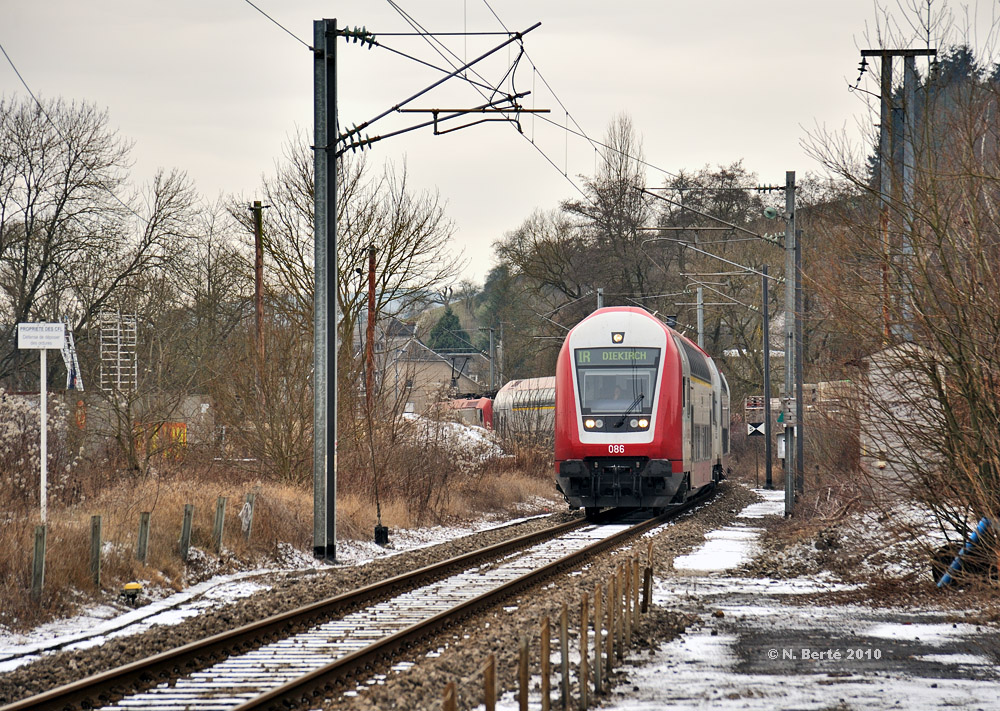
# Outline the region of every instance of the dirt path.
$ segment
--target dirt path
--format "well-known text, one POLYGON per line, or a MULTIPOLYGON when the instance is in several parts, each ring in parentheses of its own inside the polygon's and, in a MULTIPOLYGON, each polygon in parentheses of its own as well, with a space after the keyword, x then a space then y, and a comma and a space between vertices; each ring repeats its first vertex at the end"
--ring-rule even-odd
MULTIPOLYGON (((620 711, 651 711, 655 709, 825 709, 848 710, 956 708, 1000 710, 1000 632, 996 627, 962 622, 963 614, 911 605, 898 608, 839 603, 848 585, 801 578, 778 580, 734 574, 738 566, 759 551, 754 539, 767 519, 747 517, 745 509, 735 524, 708 534, 705 548, 675 560, 675 574, 658 579, 655 600, 669 609, 696 615, 699 622, 628 671, 628 681, 618 687, 605 706, 620 711)), ((781 509, 775 502, 774 513, 780 515, 781 509)), ((776 502, 773 492, 764 494, 776 502)))

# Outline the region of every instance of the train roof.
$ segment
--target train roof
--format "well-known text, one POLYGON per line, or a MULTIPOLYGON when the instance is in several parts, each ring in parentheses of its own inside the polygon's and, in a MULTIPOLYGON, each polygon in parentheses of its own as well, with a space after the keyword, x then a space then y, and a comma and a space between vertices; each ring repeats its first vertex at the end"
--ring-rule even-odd
POLYGON ((531 390, 551 388, 555 387, 555 376, 545 376, 541 377, 512 380, 508 382, 498 391, 498 395, 504 392, 531 390))
POLYGON ((713 357, 696 343, 683 334, 673 328, 666 323, 655 314, 650 312, 646 308, 631 306, 612 306, 598 309, 593 312, 580 321, 571 331, 588 320, 597 316, 613 314, 613 313, 630 314, 649 319, 654 321, 661 325, 667 332, 683 340, 693 348, 700 352, 707 358, 713 357))

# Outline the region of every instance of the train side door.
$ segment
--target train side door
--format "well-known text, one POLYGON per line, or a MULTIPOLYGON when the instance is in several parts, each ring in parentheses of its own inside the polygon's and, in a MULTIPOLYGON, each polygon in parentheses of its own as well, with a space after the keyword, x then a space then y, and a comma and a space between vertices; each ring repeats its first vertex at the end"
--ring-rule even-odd
POLYGON ((692 395, 690 365, 684 349, 678 339, 674 337, 677 352, 680 359, 682 375, 681 382, 682 424, 681 429, 683 458, 685 471, 691 471, 692 465, 693 443, 693 417, 694 405, 692 395))

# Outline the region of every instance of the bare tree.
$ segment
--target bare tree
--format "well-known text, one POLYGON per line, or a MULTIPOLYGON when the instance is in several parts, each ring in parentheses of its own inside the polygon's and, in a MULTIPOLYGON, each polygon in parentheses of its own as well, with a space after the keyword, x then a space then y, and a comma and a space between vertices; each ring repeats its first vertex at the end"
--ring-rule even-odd
MULTIPOLYGON (((349 344, 359 316, 366 306, 365 286, 358 270, 367 273, 368 248, 376 247, 377 311, 400 311, 457 277, 462 261, 450 253, 451 226, 439 197, 430 193, 414 194, 409 187, 406 171, 387 166, 379 176, 373 177, 364 159, 345 156, 338 162, 338 253, 339 267, 337 297, 341 320, 341 341, 349 344)), ((314 195, 312 154, 304 137, 300 133, 290 140, 275 177, 264 181, 263 194, 268 207, 264 221, 268 287, 273 293, 280 293, 289 305, 289 315, 311 330, 313 294, 313 205, 314 195)), ((241 206, 234 207, 233 214, 249 228, 249 220, 241 206)))
MULTIPOLYGON (((934 509, 944 529, 961 537, 983 516, 995 516, 1000 507, 1000 412, 997 395, 1000 377, 1000 278, 995 266, 1000 255, 1000 133, 996 119, 1000 106, 997 83, 974 62, 967 46, 948 50, 934 72, 920 83, 912 198, 895 191, 884 204, 860 156, 836 136, 814 135, 810 149, 856 188, 848 222, 826 240, 828 256, 816 281, 835 320, 862 353, 866 367, 857 372, 868 462, 885 461, 886 471, 877 478, 879 485, 896 489, 934 509)), ((881 169, 893 170, 891 155, 881 169)))
MULTIPOLYGON (((131 196, 127 183, 130 145, 109 128, 107 114, 90 105, 55 100, 39 103, 0 99, 0 306, 7 315, 0 342, 13 344, 12 326, 20 321, 68 319, 78 336, 99 311, 116 303, 142 298, 147 278, 154 271, 169 266, 184 247, 196 209, 196 195, 186 176, 180 172, 158 173, 145 191, 131 196)), ((0 378, 15 377, 23 356, 9 345, 0 350, 0 378)))
POLYGON ((638 189, 645 186, 642 143, 629 116, 621 113, 611 121, 606 134, 603 160, 596 175, 584 182, 585 200, 566 200, 561 206, 565 213, 578 219, 577 223, 596 250, 602 263, 607 264, 611 281, 607 286, 640 298, 653 294, 653 267, 639 249, 647 234, 642 230, 652 224, 653 212, 646 196, 638 189))
MULTIPOLYGON (((361 361, 356 352, 355 335, 359 319, 367 306, 368 248, 376 249, 376 314, 398 313, 456 277, 462 263, 449 252, 452 229, 439 198, 431 193, 414 194, 408 184, 405 170, 396 173, 390 166, 375 178, 363 160, 344 157, 338 164, 338 256, 337 309, 340 332, 339 376, 341 413, 352 413, 359 390, 361 361)), ((307 382, 312 362, 313 285, 313 207, 314 185, 312 154, 302 134, 292 137, 274 177, 263 181, 265 271, 266 300, 271 313, 267 349, 280 348, 281 360, 257 368, 260 392, 279 394, 279 383, 307 382)), ((231 424, 249 423, 247 429, 235 428, 247 449, 258 454, 292 480, 311 467, 311 390, 296 388, 295 397, 288 397, 280 409, 275 402, 268 414, 249 411, 262 405, 253 398, 238 398, 231 393, 222 398, 230 409, 224 415, 231 424), (279 452, 284 464, 275 462, 279 452)), ((245 201, 232 202, 229 212, 251 232, 245 201)), ((341 448, 352 447, 352 429, 345 420, 341 448)), ((245 380, 232 383, 239 389, 245 380)))

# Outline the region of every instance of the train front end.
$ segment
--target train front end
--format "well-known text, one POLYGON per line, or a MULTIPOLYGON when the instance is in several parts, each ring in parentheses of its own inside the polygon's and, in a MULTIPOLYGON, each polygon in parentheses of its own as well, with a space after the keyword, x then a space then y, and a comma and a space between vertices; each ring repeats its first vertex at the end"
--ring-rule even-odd
POLYGON ((685 480, 682 428, 682 364, 669 329, 645 310, 631 307, 614 307, 597 310, 569 332, 558 357, 556 374, 555 459, 557 485, 572 508, 584 507, 589 512, 608 507, 661 507, 673 502, 685 480))

